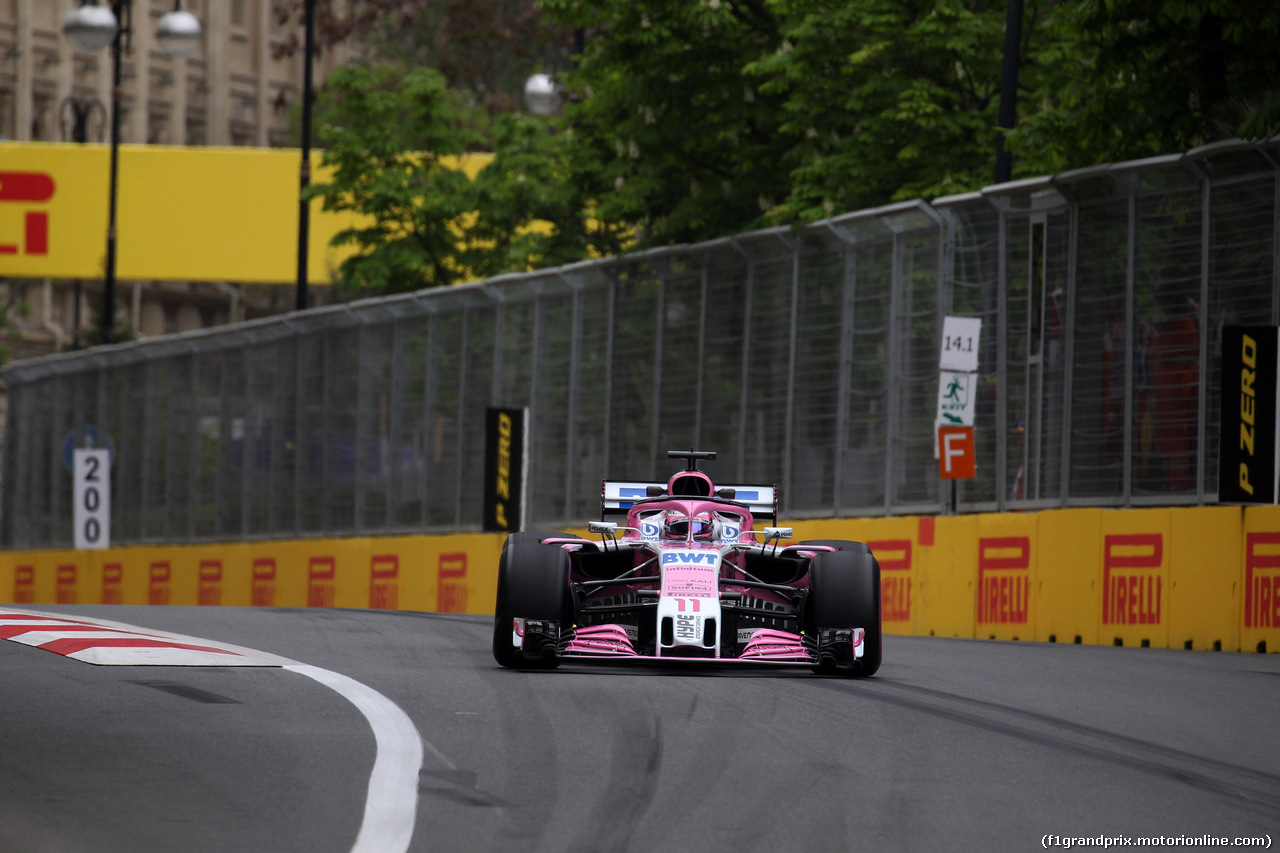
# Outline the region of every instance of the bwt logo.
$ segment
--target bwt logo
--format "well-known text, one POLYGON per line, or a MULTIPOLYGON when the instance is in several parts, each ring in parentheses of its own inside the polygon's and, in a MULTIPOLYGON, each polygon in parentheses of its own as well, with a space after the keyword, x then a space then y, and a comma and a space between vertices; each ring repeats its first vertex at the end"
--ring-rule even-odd
POLYGON ((1247 533, 1246 541, 1245 628, 1280 628, 1280 547, 1280 533, 1247 533), (1268 553, 1260 553, 1264 547, 1268 549, 1268 553))
POLYGON ((909 574, 912 564, 912 542, 908 539, 875 541, 866 543, 875 555, 881 569, 881 599, 882 621, 901 622, 910 621, 910 610, 912 581, 909 574))
POLYGON ((398 555, 390 555, 374 555, 371 560, 370 609, 398 609, 398 555))
POLYGON ((663 554, 662 565, 674 564, 693 565, 705 564, 715 566, 718 556, 715 552, 669 552, 663 554))
POLYGON ((979 585, 977 622, 981 623, 1024 624, 1028 621, 1030 586, 1029 570, 1031 549, 1029 536, 980 538, 978 568, 979 585))
POLYGON ((222 604, 221 588, 223 573, 223 568, 220 560, 202 560, 199 564, 199 570, 198 604, 206 606, 217 606, 222 604))
POLYGON ((77 592, 76 588, 77 578, 77 565, 59 565, 56 570, 56 604, 77 604, 77 592))
POLYGON ((312 557, 309 562, 308 575, 308 607, 333 607, 335 600, 336 562, 333 557, 312 557))
POLYGON ((148 604, 153 605, 168 605, 170 601, 171 566, 169 561, 157 561, 151 563, 149 573, 149 585, 148 604))
POLYGON ((270 607, 275 605, 276 562, 274 558, 254 558, 251 567, 252 578, 251 597, 251 605, 270 607))
MULTIPOLYGON (((47 203, 55 194, 55 182, 50 174, 35 172, 0 172, 0 202, 37 203, 47 203)), ((24 217, 22 255, 47 255, 49 246, 48 236, 49 232, 48 213, 39 209, 25 212, 24 217)), ((17 255, 20 249, 16 244, 0 243, 0 255, 17 255)))
POLYGON ((33 566, 16 566, 14 580, 14 603, 34 603, 34 591, 35 571, 33 566))
POLYGON ((467 553, 462 553, 440 554, 438 567, 437 611, 442 612, 450 612, 459 613, 466 612, 468 601, 468 588, 466 580, 467 570, 467 553))
POLYGON ((102 600, 103 604, 119 605, 123 603, 122 587, 123 575, 123 566, 119 563, 107 563, 103 565, 102 600))
POLYGON ((1161 606, 1163 579, 1157 572, 1163 565, 1163 534, 1112 534, 1104 537, 1104 555, 1103 624, 1134 625, 1160 624, 1161 620, 1161 606))

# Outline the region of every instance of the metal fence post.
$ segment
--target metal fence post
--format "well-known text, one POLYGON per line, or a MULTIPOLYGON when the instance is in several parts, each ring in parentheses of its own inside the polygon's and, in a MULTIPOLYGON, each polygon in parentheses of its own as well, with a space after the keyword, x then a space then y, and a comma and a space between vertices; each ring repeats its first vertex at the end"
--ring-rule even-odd
POLYGON ((851 243, 833 229, 842 242, 843 268, 841 335, 839 355, 835 448, 835 469, 833 473, 833 515, 837 514, 844 505, 844 482, 850 401, 849 397, 853 364, 853 340, 855 328, 855 300, 857 264, 856 241, 851 243))
POLYGON ((606 337, 605 372, 605 398, 603 436, 604 459, 607 466, 612 463, 611 448, 613 397, 613 362, 616 325, 617 277, 615 272, 611 269, 608 279, 607 320, 608 331, 606 337))
POLYGON ((1122 497, 1124 506, 1130 506, 1132 497, 1132 451, 1134 408, 1134 392, 1135 298, 1136 260, 1136 195, 1133 187, 1131 183, 1127 187, 1127 210, 1125 296, 1125 362, 1123 452, 1122 470, 1123 474, 1122 497))
POLYGON ((794 439, 795 397, 798 338, 798 314, 801 260, 801 245, 799 240, 790 241, 792 253, 792 274, 790 306, 790 322, 788 348, 788 364, 785 420, 784 425, 784 444, 782 480, 783 484, 781 508, 788 512, 793 505, 793 485, 794 455, 796 451, 794 439))
POLYGON ((697 375, 695 408, 694 443, 697 448, 702 448, 702 436, 704 397, 704 371, 707 328, 707 310, 709 283, 708 259, 705 253, 701 257, 699 330, 697 363, 699 367, 697 375))
POLYGON ((1198 502, 1204 503, 1206 499, 1205 481, 1206 477, 1207 411, 1208 402, 1207 395, 1209 361, 1208 342, 1209 294, 1212 186, 1206 175, 1201 180, 1201 226, 1199 307, 1197 320, 1199 331, 1198 367, 1200 380, 1198 384, 1196 474, 1196 491, 1198 502))
POLYGON ((900 327, 903 314, 903 297, 905 285, 902 273, 902 234, 893 228, 892 233, 892 244, 886 374, 886 408, 884 514, 891 514, 896 494, 896 479, 895 474, 899 444, 901 390, 899 385, 904 339, 900 327))
POLYGON ((997 260, 997 298, 996 335, 997 348, 996 369, 996 449, 995 498, 998 511, 1004 511, 1008 500, 1007 487, 1008 455, 1008 401, 1009 389, 1007 340, 1009 323, 1008 294, 1008 223, 1003 207, 997 206, 998 255, 997 260))
POLYGON ((462 479, 464 444, 465 403, 467 392, 467 377, 469 365, 469 348, 467 344, 471 307, 467 306, 462 313, 462 328, 460 352, 460 364, 458 382, 458 402, 456 420, 455 457, 458 461, 454 473, 454 496, 455 526, 460 526, 462 519, 462 479))
POLYGON ((650 424, 650 468, 649 479, 657 480, 658 472, 659 437, 661 421, 662 360, 664 347, 665 313, 665 276, 658 275, 658 293, 655 326, 653 365, 653 384, 651 397, 650 424))
POLYGON ((1073 423, 1075 336, 1077 296, 1079 216, 1079 204, 1072 198, 1069 208, 1069 239, 1067 284, 1063 325, 1063 356, 1065 368, 1063 372, 1063 438, 1060 457, 1061 474, 1060 505, 1067 506, 1071 491, 1071 455, 1074 433, 1073 423))
POLYGON ((566 402, 566 429, 567 435, 566 448, 563 517, 568 518, 572 517, 572 505, 575 487, 577 434, 578 430, 577 418, 578 398, 580 383, 580 368, 582 344, 582 293, 580 284, 569 281, 572 291, 572 304, 569 366, 566 402))
POLYGON ((437 370, 438 366, 433 358, 433 351, 438 333, 438 314, 432 313, 427 321, 427 340, 424 349, 422 460, 423 474, 417 485, 417 493, 420 505, 420 525, 427 527, 430 518, 429 507, 429 490, 434 484, 431 479, 436 473, 430 461, 433 448, 434 424, 436 396, 438 392, 437 370))
POLYGON ((734 241, 733 245, 747 258, 747 272, 744 299, 744 308, 739 413, 738 460, 737 481, 742 482, 745 478, 745 468, 747 455, 746 438, 748 413, 751 340, 751 320, 754 307, 755 263, 734 241))

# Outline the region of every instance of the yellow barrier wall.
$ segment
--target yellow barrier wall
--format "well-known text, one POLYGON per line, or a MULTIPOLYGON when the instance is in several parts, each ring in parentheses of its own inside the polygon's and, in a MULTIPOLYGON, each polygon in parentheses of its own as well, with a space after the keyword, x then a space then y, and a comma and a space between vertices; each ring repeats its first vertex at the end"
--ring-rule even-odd
MULTIPOLYGON (((1076 509, 934 518, 928 517, 796 521, 795 540, 843 539, 869 542, 881 563, 883 627, 886 633, 1193 649, 1280 650, 1280 508, 1207 507, 1130 510, 1076 509)), ((503 536, 486 533, 173 546, 139 546, 100 551, 0 552, 0 601, 11 603, 146 604, 377 608, 491 614, 503 536)))

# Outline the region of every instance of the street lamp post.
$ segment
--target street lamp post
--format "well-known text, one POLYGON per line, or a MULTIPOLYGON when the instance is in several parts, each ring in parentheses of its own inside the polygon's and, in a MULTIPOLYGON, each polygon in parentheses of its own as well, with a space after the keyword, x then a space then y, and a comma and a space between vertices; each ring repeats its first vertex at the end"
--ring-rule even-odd
MULTIPOLYGON (((131 32, 132 0, 113 0, 109 9, 93 0, 85 0, 83 5, 66 16, 62 30, 77 51, 95 52, 110 44, 113 52, 113 69, 111 103, 109 203, 102 326, 103 343, 113 343, 116 281, 118 160, 123 52, 128 51, 131 32)), ((194 51, 201 39, 201 29, 198 21, 191 13, 183 11, 179 0, 175 0, 175 10, 163 16, 157 26, 156 37, 162 49, 173 56, 186 56, 194 51)))
POLYGON ((300 178, 299 220, 297 255, 296 310, 305 310, 308 306, 308 273, 310 200, 304 196, 310 182, 310 162, 313 89, 313 68, 315 17, 315 0, 305 0, 304 13, 304 76, 302 110, 302 126, 300 178))
MULTIPOLYGON (((63 139, 82 144, 88 142, 90 122, 95 116, 101 116, 100 124, 105 124, 107 119, 106 109, 98 98, 78 98, 69 95, 62 103, 59 110, 63 139)), ((83 281, 77 277, 74 281, 74 302, 72 336, 72 347, 78 350, 80 343, 81 311, 83 296, 83 281)), ((98 141, 101 141, 101 127, 99 127, 98 141)))

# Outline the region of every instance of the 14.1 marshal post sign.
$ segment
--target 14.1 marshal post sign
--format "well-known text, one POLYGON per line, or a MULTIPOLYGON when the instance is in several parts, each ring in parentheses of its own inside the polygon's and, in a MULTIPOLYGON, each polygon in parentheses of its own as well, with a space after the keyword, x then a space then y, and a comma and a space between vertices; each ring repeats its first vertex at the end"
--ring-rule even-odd
POLYGON ((1277 327, 1249 326, 1245 327, 1224 327, 1222 336, 1221 417, 1219 456, 1219 502, 1234 504, 1275 504, 1280 501, 1279 462, 1277 425, 1280 400, 1277 391, 1280 369, 1277 327))
POLYGON ((518 532, 524 528, 527 445, 527 408, 490 408, 486 410, 485 474, 483 530, 487 532, 518 532))

